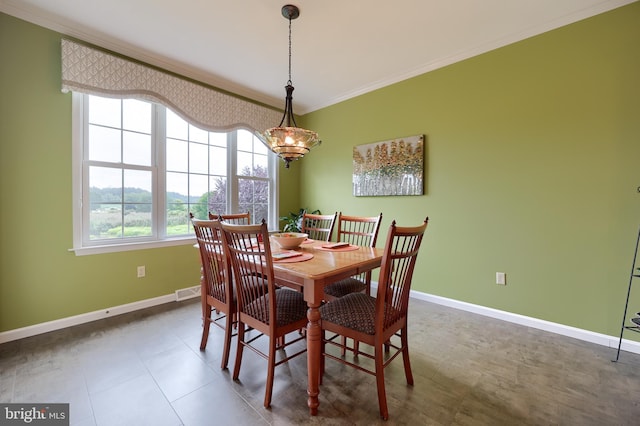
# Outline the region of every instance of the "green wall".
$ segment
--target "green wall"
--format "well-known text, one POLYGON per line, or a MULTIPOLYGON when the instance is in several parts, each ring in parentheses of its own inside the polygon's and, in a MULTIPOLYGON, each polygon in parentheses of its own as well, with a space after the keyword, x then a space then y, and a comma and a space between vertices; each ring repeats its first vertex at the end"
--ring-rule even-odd
MULTIPOLYGON (((171 294, 177 289, 199 285, 199 259, 197 251, 190 245, 98 255, 78 256, 68 250, 72 247, 72 182, 71 95, 61 93, 60 34, 44 29, 0 12, 0 308, 0 332, 160 296, 171 294), (135 272, 138 265, 146 265, 146 278, 137 279, 135 272)), ((290 178, 281 188, 283 208, 298 209, 299 164, 294 164, 287 172, 290 178)))
MULTIPOLYGON (((618 334, 634 243, 640 220, 640 173, 636 164, 640 154, 640 25, 640 3, 635 4, 520 42, 312 113, 301 118, 301 123, 319 132, 324 143, 288 170, 281 169, 281 215, 302 207, 364 215, 385 214, 378 246, 382 246, 390 221, 414 225, 428 215, 430 223, 414 279, 415 290, 612 335, 618 334), (425 195, 412 197, 355 197, 351 195, 352 146, 416 134, 426 135, 425 195), (495 271, 507 272, 507 287, 495 285, 495 271)), ((71 97, 60 92, 60 35, 0 13, 0 332, 162 295, 199 283, 197 252, 190 246, 77 257, 67 250, 72 247, 71 194, 71 97), (136 265, 146 265, 147 278, 136 279, 136 265)), ((640 312, 640 290, 635 304, 640 312)))
MULTIPOLYGON (((388 226, 394 218, 401 225, 414 225, 427 216, 431 217, 413 283, 414 290, 616 336, 620 327, 635 240, 640 222, 640 105, 640 3, 633 4, 419 76, 304 116, 304 125, 319 132, 324 143, 304 159, 302 203, 326 211, 341 210, 348 214, 373 215, 383 211, 384 217, 379 245, 383 244, 388 226), (353 197, 351 188, 352 146, 418 134, 426 135, 425 195, 412 197, 353 197), (507 286, 495 285, 495 275, 498 271, 507 273, 507 286)), ((640 297, 630 307, 640 312, 640 297)))

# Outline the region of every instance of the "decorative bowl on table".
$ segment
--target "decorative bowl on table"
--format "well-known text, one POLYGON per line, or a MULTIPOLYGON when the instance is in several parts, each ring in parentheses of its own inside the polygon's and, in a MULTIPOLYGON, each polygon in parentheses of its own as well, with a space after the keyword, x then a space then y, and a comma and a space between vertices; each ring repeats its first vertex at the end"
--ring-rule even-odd
POLYGON ((305 233, 287 232, 281 233, 275 233, 270 235, 270 238, 278 244, 281 248, 286 249, 292 249, 300 246, 304 240, 309 236, 305 233))

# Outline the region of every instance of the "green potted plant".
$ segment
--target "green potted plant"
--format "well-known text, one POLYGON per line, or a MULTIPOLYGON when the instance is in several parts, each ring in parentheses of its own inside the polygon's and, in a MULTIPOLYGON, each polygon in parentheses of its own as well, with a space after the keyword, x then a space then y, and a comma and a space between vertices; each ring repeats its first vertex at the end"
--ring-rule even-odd
MULTIPOLYGON (((301 232, 302 223, 302 219, 304 215, 308 210, 304 208, 301 208, 298 213, 290 212, 288 216, 282 216, 279 218, 282 223, 284 221, 283 232, 301 232)), ((310 214, 321 214, 320 210, 315 210, 310 214)))

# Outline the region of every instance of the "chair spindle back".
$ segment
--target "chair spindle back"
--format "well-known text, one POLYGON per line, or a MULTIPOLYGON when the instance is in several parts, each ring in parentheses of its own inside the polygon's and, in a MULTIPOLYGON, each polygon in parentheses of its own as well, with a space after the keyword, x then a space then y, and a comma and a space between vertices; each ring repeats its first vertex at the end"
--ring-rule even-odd
POLYGON ((389 327, 399 320, 406 319, 407 315, 410 287, 418 253, 428 222, 427 217, 422 225, 414 227, 397 227, 394 220, 391 224, 387 238, 379 278, 379 284, 377 292, 376 312, 377 318, 383 318, 383 330, 389 327))
POLYGON ((308 213, 304 213, 302 220, 301 233, 308 233, 308 238, 321 241, 330 241, 337 215, 337 211, 336 213, 329 215, 314 214, 308 213))
POLYGON ((198 244, 200 253, 203 277, 203 293, 216 299, 224 303, 232 299, 232 293, 230 275, 230 269, 224 259, 224 254, 219 225, 219 221, 215 220, 200 220, 192 219, 193 226, 198 244))
POLYGON ((246 213, 222 214, 216 215, 209 212, 209 219, 217 219, 231 224, 246 225, 251 224, 250 213, 248 210, 246 213))
POLYGON ((234 225, 221 221, 222 237, 228 257, 232 266, 236 284, 236 293, 239 315, 250 317, 242 319, 245 323, 259 330, 264 329, 258 323, 275 324, 275 298, 263 297, 276 291, 272 262, 272 257, 267 226, 263 220, 262 224, 246 225, 234 225))

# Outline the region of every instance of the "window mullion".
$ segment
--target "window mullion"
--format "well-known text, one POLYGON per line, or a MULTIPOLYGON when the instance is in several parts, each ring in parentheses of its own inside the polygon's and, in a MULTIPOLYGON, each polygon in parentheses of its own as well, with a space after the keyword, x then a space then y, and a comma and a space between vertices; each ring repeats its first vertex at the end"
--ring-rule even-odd
POLYGON ((239 188, 237 165, 237 131, 232 131, 227 134, 228 147, 227 151, 228 155, 228 159, 227 194, 227 213, 239 212, 239 207, 238 186, 239 188))
MULTIPOLYGON (((77 135, 80 139, 78 145, 80 150, 77 154, 77 158, 79 162, 77 169, 79 173, 80 182, 76 186, 81 191, 78 193, 79 213, 77 217, 78 222, 75 228, 81 230, 81 235, 74 240, 81 242, 81 246, 89 244, 90 226, 90 209, 88 208, 89 192, 89 180, 88 149, 89 141, 88 134, 89 130, 88 115, 88 103, 86 95, 78 94, 74 93, 74 99, 78 105, 76 112, 80 115, 76 118, 82 123, 79 134, 77 135)), ((75 207, 73 212, 77 211, 75 207)))
POLYGON ((152 174, 153 178, 152 183, 152 193, 153 213, 152 222, 154 225, 156 235, 162 240, 166 237, 167 217, 166 180, 166 109, 154 103, 152 118, 152 156, 153 160, 152 169, 152 174))
POLYGON ((120 134, 120 163, 119 167, 120 171, 120 175, 121 201, 120 210, 121 224, 120 222, 121 235, 124 237, 126 230, 125 217, 126 213, 125 186, 125 176, 124 153, 125 148, 124 143, 124 104, 123 99, 120 99, 120 122, 118 130, 120 134))
POLYGON ((268 166, 270 182, 269 188, 269 204, 271 212, 269 227, 274 230, 279 230, 279 216, 280 218, 279 209, 279 187, 278 183, 279 179, 279 172, 278 157, 273 153, 268 154, 268 166))

